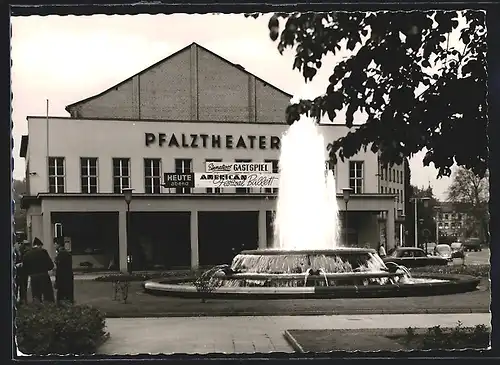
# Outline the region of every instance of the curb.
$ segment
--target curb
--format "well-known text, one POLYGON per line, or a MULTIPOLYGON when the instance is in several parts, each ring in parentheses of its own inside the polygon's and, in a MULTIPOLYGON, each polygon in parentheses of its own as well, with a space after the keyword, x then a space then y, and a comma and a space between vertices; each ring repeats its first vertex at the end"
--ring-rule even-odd
POLYGON ((297 341, 290 333, 288 330, 285 330, 283 334, 283 335, 285 339, 293 349, 295 352, 300 353, 305 353, 304 349, 302 347, 297 341))
POLYGON ((155 318, 178 317, 228 317, 251 316, 260 317, 265 316, 269 317, 276 316, 316 316, 355 315, 369 315, 373 314, 378 315, 424 314, 453 314, 490 313, 488 308, 473 309, 471 308, 461 308, 457 309, 438 309, 405 311, 403 310, 384 310, 378 311, 369 309, 342 311, 321 311, 307 312, 295 311, 291 314, 290 312, 248 312, 244 311, 235 313, 235 312, 226 313, 224 312, 199 312, 195 313, 191 312, 164 312, 142 313, 134 312, 116 313, 111 312, 105 313, 106 318, 155 318))

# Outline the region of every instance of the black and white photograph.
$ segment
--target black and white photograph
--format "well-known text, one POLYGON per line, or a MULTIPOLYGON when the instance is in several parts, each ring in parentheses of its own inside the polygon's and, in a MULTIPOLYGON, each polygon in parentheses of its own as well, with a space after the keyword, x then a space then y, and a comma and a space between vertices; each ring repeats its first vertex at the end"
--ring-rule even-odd
POLYGON ((500 76, 500 53, 488 34, 500 30, 486 9, 440 10, 438 5, 435 10, 389 11, 296 11, 289 7, 284 12, 198 13, 111 15, 12 15, 11 50, 14 230, 12 246, 16 356, 81 355, 230 355, 261 354, 264 358, 285 353, 291 357, 314 353, 491 349, 490 210, 489 104, 495 97, 500 106, 498 86, 492 97, 492 75, 500 76), (491 52, 497 52, 496 65, 487 63, 491 52))

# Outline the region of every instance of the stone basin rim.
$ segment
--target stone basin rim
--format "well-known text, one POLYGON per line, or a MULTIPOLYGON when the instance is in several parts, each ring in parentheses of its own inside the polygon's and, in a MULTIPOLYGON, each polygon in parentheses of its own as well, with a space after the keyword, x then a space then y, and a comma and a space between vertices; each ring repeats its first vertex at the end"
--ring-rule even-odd
POLYGON ((357 254, 370 253, 375 254, 377 250, 370 248, 360 248, 338 247, 340 248, 326 249, 316 249, 292 250, 276 249, 270 248, 266 249, 244 250, 240 252, 237 256, 252 255, 258 255, 262 256, 273 255, 296 256, 301 255, 323 255, 327 256, 341 254, 357 254))

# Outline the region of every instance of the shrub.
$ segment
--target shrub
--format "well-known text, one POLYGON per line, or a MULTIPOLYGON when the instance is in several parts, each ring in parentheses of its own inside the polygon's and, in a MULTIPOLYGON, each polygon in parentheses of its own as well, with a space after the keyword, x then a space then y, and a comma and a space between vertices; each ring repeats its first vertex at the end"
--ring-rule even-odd
POLYGON ((413 273, 422 273, 445 274, 450 274, 469 275, 473 276, 478 277, 488 278, 490 271, 490 265, 451 265, 449 266, 429 266, 420 268, 416 268, 409 270, 413 273))
POLYGON ((489 328, 484 325, 478 325, 474 327, 464 327, 460 321, 455 328, 443 328, 439 326, 435 326, 427 329, 423 334, 416 334, 415 329, 410 327, 406 330, 405 341, 408 344, 412 344, 414 348, 425 350, 452 349, 461 349, 465 348, 480 349, 489 347, 490 333, 489 328))
POLYGON ((19 350, 26 354, 35 355, 42 355, 55 354, 59 355, 70 354, 89 354, 94 353, 101 342, 105 337, 105 319, 104 314, 94 308, 88 306, 67 304, 49 304, 32 303, 19 307, 16 314, 16 336, 19 350))

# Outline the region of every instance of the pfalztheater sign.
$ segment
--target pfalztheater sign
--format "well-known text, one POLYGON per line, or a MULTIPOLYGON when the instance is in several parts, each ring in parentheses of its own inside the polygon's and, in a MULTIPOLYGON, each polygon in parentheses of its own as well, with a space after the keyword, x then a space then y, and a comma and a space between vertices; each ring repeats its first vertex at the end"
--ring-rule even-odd
POLYGON ((223 148, 230 149, 244 149, 279 150, 280 146, 280 137, 276 136, 235 135, 201 134, 171 133, 145 133, 145 145, 148 147, 153 146, 177 148, 206 148, 219 149, 223 148))

